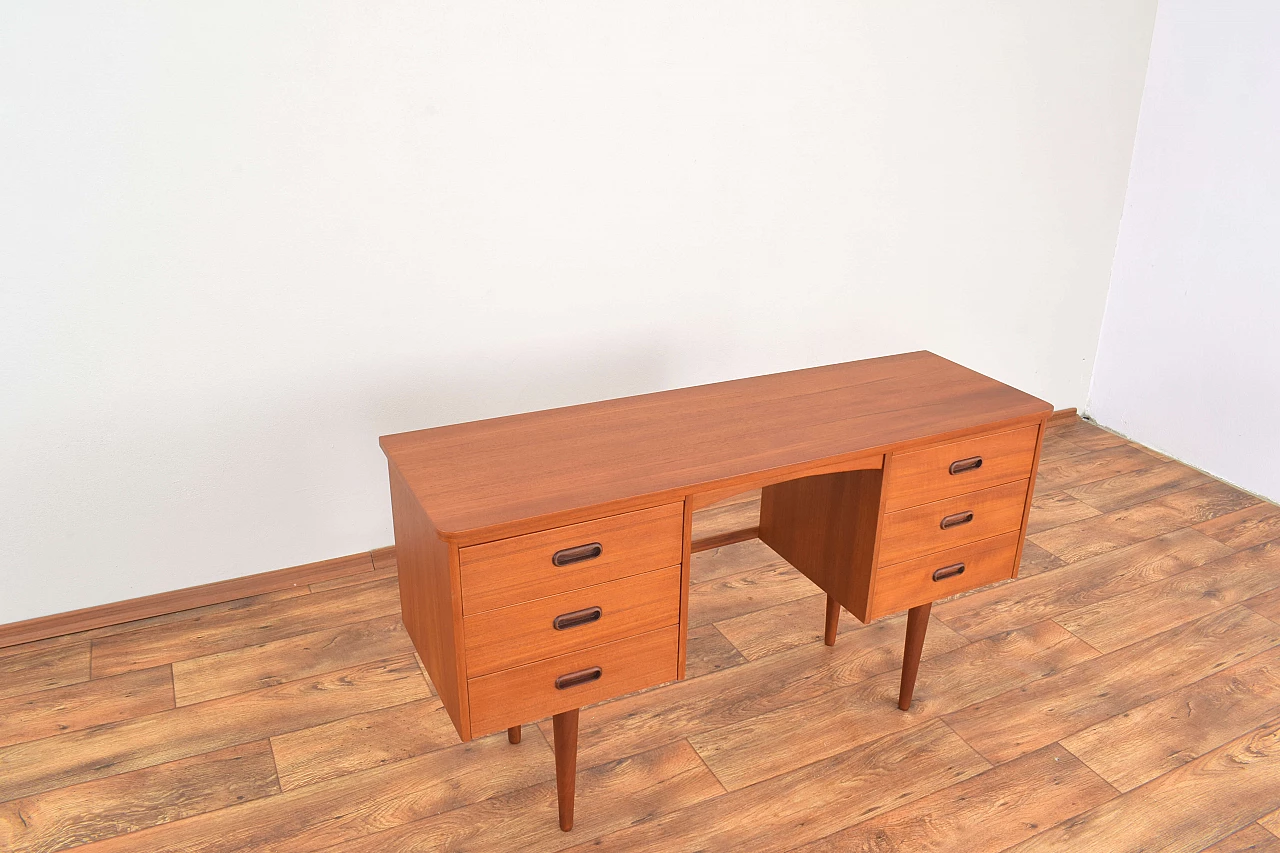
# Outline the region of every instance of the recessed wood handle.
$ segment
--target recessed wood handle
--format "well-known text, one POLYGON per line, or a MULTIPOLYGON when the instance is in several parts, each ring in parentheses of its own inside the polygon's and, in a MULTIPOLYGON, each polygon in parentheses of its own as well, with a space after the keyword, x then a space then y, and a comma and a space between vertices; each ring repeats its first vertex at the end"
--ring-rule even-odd
POLYGON ((983 460, 981 456, 976 456, 954 461, 949 467, 950 475, 954 475, 978 469, 982 466, 983 460))
POLYGON ((932 575, 932 580, 936 582, 963 574, 965 570, 965 563, 959 563, 940 568, 934 571, 932 575))
POLYGON ((596 666, 575 672, 562 675, 555 679, 555 689, 562 690, 597 680, 602 677, 602 670, 600 666, 596 666))
POLYGON ((552 561, 555 566, 564 566, 597 558, 602 554, 602 545, 596 542, 559 550, 553 554, 552 561))
POLYGON ((562 630, 594 622, 600 619, 602 615, 602 609, 598 606, 587 608, 559 615, 553 619, 553 629, 562 630))
POLYGON ((970 510, 946 516, 941 519, 940 525, 941 529, 946 530, 958 526, 966 524, 974 520, 974 513, 970 510))

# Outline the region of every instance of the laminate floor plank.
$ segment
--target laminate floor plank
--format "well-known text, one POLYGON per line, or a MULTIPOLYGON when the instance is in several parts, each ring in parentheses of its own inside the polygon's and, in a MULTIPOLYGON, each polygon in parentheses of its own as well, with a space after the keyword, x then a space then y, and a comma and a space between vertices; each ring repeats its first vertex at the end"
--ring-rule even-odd
POLYGON ((1248 495, 1218 482, 1212 482, 1129 507, 1056 527, 1027 537, 1033 542, 1067 562, 1074 562, 1202 522, 1234 511, 1254 499, 1248 495))
POLYGON ((690 742, 727 789, 735 790, 828 756, 850 746, 914 726, 931 717, 939 717, 1025 685, 1096 656, 1096 652, 1051 621, 977 642, 948 653, 921 661, 912 709, 904 713, 897 708, 900 673, 894 670, 745 720, 690 736, 690 742))
POLYGON ((1025 686, 1012 685, 1008 691, 949 714, 946 719, 955 731, 989 760, 1000 764, 1146 703, 1280 644, 1280 626, 1242 607, 1233 607, 1177 626, 1145 640, 1058 671, 1025 686))
POLYGON ((315 725, 370 710, 424 698, 428 692, 415 660, 411 656, 379 661, 309 679, 77 731, 0 748, 0 802, 197 755, 315 725))
POLYGON ((1261 501, 1230 513, 1199 523, 1196 528, 1237 551, 1280 538, 1280 506, 1261 501))
POLYGON ((699 539, 758 526, 760 514, 760 490, 755 490, 694 512, 692 520, 693 539, 699 539))
POLYGON ((1258 824, 1273 834, 1280 838, 1280 809, 1263 816, 1258 819, 1258 824))
POLYGON ((886 850, 917 851, 926 850, 943 851, 962 850, 966 853, 996 853, 1035 834, 1039 826, 1065 820, 1115 797, 1114 789, 1058 744, 1054 744, 964 780, 928 796, 821 839, 792 848, 795 853, 879 853, 886 850))
POLYGON ((136 852, 158 853, 308 853, 554 779, 554 761, 549 749, 524 749, 507 743, 505 732, 384 766, 291 790, 275 795, 86 845, 83 853, 136 852))
POLYGON ((123 674, 112 678, 84 682, 0 700, 0 748, 151 714, 175 707, 170 667, 166 665, 123 674))
POLYGON ((274 736, 270 740, 281 788, 290 790, 411 758, 457 744, 457 734, 445 708, 436 696, 385 708, 381 708, 274 736))
POLYGON ((781 602, 812 596, 815 587, 809 579, 784 561, 725 575, 712 580, 689 585, 689 628, 715 623, 781 602))
POLYGON ((1118 789, 1126 792, 1168 771, 1178 767, 1271 720, 1280 718, 1280 646, 1263 652, 1219 672, 1062 739, 1061 744, 1118 789))
POLYGON ((1178 530, 1190 525, 1178 512, 1157 502, 1150 502, 1057 526, 1028 536, 1027 541, 1036 545, 1067 563, 1073 563, 1143 542, 1149 538, 1178 530))
POLYGON ((686 678, 695 678, 709 673, 736 666, 747 661, 738 649, 713 625, 704 625, 697 628, 689 629, 687 641, 686 662, 686 678))
POLYGON ((1245 605, 1255 612, 1280 623, 1280 588, 1276 588, 1245 601, 1245 605))
MULTIPOLYGON (((826 594, 819 591, 806 597, 787 601, 717 622, 716 627, 748 660, 755 660, 792 649, 822 642, 824 637, 826 594)), ((853 636, 865 626, 850 613, 842 611, 838 633, 837 645, 860 642, 853 636)), ((928 635, 935 643, 954 648, 965 643, 951 629, 935 620, 931 620, 928 635)))
POLYGON ((786 566, 785 561, 759 539, 753 539, 692 554, 690 573, 691 584, 700 584, 716 579, 754 569, 761 569, 767 566, 786 566))
POLYGON ((1211 612, 1224 609, 1280 587, 1280 543, 1264 543, 1095 603, 1056 617, 1057 622, 1101 651, 1112 651, 1158 633, 1171 625, 1191 620, 1211 612))
POLYGON ((1259 499, 1248 493, 1237 489, 1224 482, 1212 480, 1202 485, 1169 494, 1157 499, 1161 504, 1177 510, 1192 524, 1201 524, 1255 505, 1259 499))
POLYGON ((1275 836, 1256 823, 1248 826, 1212 845, 1203 849, 1200 853, 1280 853, 1280 837, 1275 836))
POLYGON ((361 585, 257 604, 237 610, 217 611, 188 620, 169 622, 94 640, 92 666, 94 678, 220 652, 232 650, 399 612, 398 586, 395 578, 386 578, 361 585))
POLYGON ((0 699, 76 684, 88 680, 90 673, 90 643, 86 641, 48 646, 26 647, 0 650, 0 699))
MULTIPOLYGON (((742 655, 750 660, 755 660, 787 650, 821 641, 824 635, 826 595, 812 586, 809 595, 722 620, 715 625, 742 655)), ((842 612, 837 636, 845 636, 856 630, 862 624, 846 612, 842 612)))
POLYGON ((1019 578, 1023 578, 1038 574, 1058 568, 1067 564, 1062 559, 1052 554, 1029 540, 1024 540, 1023 549, 1019 571, 1019 578))
POLYGON ((449 853, 480 848, 539 853, 563 850, 576 844, 579 837, 605 835, 628 825, 660 819, 662 815, 724 794, 723 788, 685 741, 678 741, 624 759, 578 770, 574 833, 563 833, 558 827, 556 786, 553 780, 469 804, 460 808, 327 848, 326 853, 449 853))
POLYGON ((1090 451, 1072 442, 1064 436, 1060 430, 1050 427, 1046 432, 1042 445, 1040 459, 1043 464, 1074 456, 1081 455, 1090 451))
POLYGON ((670 851, 698 851, 702 853, 778 853, 869 819, 981 773, 991 766, 942 723, 931 721, 835 754, 793 771, 620 830, 570 848, 575 853, 593 850, 617 850, 632 853, 666 853, 670 851))
POLYGON ((1007 849, 1011 853, 1042 853, 1046 851, 1105 851, 1115 853, 1194 853, 1219 842, 1280 805, 1280 720, 1252 731, 1207 754, 1007 849))
POLYGON ((297 680, 375 660, 414 654, 414 648, 397 614, 362 622, 357 622, 243 648, 178 661, 173 664, 174 691, 178 705, 187 705, 297 680))
POLYGON ((980 589, 968 595, 935 606, 932 612, 939 619, 968 638, 975 639, 1053 618, 1140 588, 1232 554, 1229 548, 1197 531, 1182 529, 1057 568, 1050 572, 1016 580, 1011 584, 980 589))
POLYGON ((1098 510, 1065 491, 1047 491, 1037 490, 1033 497, 1032 511, 1028 523, 1027 534, 1034 534, 1070 523, 1103 514, 1098 510))
POLYGON ((1088 453, 1064 458, 1041 464, 1039 468, 1036 487, 1037 491, 1058 491, 1127 473, 1160 465, 1160 461, 1138 449, 1123 443, 1095 450, 1088 453))
POLYGON ((270 746, 266 740, 238 745, 211 753, 54 790, 0 805, 0 849, 17 853, 49 853, 280 793, 270 746))
POLYGON ((1166 462, 1151 467, 1123 474, 1103 480, 1065 488, 1064 492, 1099 512, 1108 512, 1121 509, 1211 482, 1210 476, 1178 462, 1166 462))

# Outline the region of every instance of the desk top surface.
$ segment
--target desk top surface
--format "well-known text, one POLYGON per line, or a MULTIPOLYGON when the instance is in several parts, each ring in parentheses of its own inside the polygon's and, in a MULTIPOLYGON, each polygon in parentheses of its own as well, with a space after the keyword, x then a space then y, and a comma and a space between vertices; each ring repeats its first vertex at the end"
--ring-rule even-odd
POLYGON ((1040 419, 1053 410, 1048 403, 928 352, 916 352, 383 436, 380 445, 444 538, 470 542, 514 534, 521 523, 537 521, 543 526, 580 520, 574 512, 593 507, 620 512, 734 484, 735 480, 790 466, 840 461, 914 441, 958 435, 1000 422, 1040 419))

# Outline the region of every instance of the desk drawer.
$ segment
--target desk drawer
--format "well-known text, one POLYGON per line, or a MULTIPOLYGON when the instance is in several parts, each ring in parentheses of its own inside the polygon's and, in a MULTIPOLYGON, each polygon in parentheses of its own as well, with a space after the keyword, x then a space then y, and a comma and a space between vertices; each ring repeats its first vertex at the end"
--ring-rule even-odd
POLYGON ((878 566, 885 566, 944 550, 1020 529, 1030 480, 1019 481, 886 514, 882 520, 878 566))
POLYGON ((892 512, 1030 477, 1039 424, 1010 431, 987 435, 926 449, 893 455, 886 484, 886 512, 892 512))
POLYGON ((941 599, 1012 577, 1020 532, 1017 530, 938 553, 880 568, 876 572, 876 579, 869 617, 875 618, 941 599))
POLYGON ((683 533, 683 503, 675 503, 460 549, 460 560, 463 612, 469 615, 679 564, 682 557, 683 533))
POLYGON ((613 641, 678 623, 680 598, 680 565, 464 617, 464 631, 468 674, 474 677, 613 641))
POLYGON ((643 634, 472 679, 468 681, 472 735, 479 736, 676 679, 679 627, 673 625, 643 634))

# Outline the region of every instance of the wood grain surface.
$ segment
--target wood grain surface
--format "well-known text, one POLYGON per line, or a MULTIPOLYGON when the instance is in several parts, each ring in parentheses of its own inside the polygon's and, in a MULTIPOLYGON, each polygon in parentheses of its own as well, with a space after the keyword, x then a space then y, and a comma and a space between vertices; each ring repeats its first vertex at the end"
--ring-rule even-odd
POLYGON ((878 524, 883 506, 883 470, 873 469, 806 477, 766 487, 762 491, 760 507, 760 538, 831 597, 863 620, 867 621, 878 524))
MULTIPOLYGON (((1080 420, 1055 420, 1048 429, 1020 578, 934 605, 911 711, 895 709, 905 621, 902 613, 864 625, 845 617, 836 647, 822 645, 825 596, 758 540, 707 550, 692 559, 687 679, 581 710, 575 829, 558 831, 550 720, 527 720, 518 746, 501 731, 463 744, 396 625, 395 556, 379 551, 374 565, 293 590, 0 649, 0 849, 8 851, 369 851, 448 850, 791 851, 1185 851, 1189 853, 1279 853, 1280 842, 1280 572, 1275 564, 1280 509, 1212 480, 1080 420)), ((752 494, 694 514, 694 534, 758 517, 758 496, 752 494)))
POLYGON ((876 591, 870 609, 873 618, 956 595, 965 591, 1011 578, 1016 564, 1015 558, 1019 537, 1018 530, 926 556, 877 569, 876 591))
POLYGON ((883 519, 877 562, 882 567, 1018 530, 1022 521, 1027 493, 1027 481, 1023 480, 886 514, 883 519), (943 527, 944 519, 961 518, 960 523, 943 527))
POLYGON ((680 565, 666 568, 541 598, 464 617, 464 629, 468 666, 472 678, 676 624, 679 620, 680 565), (563 629, 555 626, 556 617, 581 612, 592 619, 563 629))
POLYGON ((766 470, 775 474, 773 482, 787 479, 787 468, 851 460, 885 447, 925 439, 935 441, 973 431, 1038 422, 1053 412, 1050 404, 928 352, 916 352, 386 436, 379 443, 442 535, 465 545, 585 519, 584 512, 602 515, 678 500, 694 486, 749 489, 761 485, 751 479, 766 470))
POLYGON ((478 734, 485 734, 529 721, 540 713, 558 713, 669 681, 676 678, 677 627, 673 625, 635 636, 537 661, 470 680, 471 727, 478 734), (572 686, 563 687, 558 683, 561 678, 589 671, 595 674, 572 686))
POLYGON ((1038 432, 1038 427, 1024 427, 1019 429, 910 452, 894 454, 892 472, 886 482, 885 511, 891 512, 1015 481, 1027 479, 1031 473, 1038 432))
POLYGON ((680 502, 462 548, 460 554, 463 612, 469 615, 675 565, 681 564, 684 508, 680 502), (562 550, 599 545, 599 556, 558 566, 552 557, 562 550))

